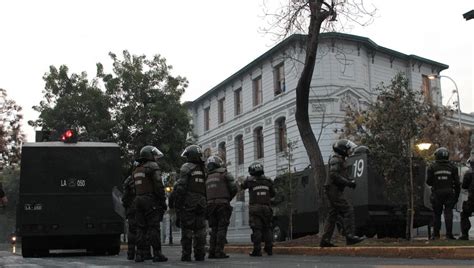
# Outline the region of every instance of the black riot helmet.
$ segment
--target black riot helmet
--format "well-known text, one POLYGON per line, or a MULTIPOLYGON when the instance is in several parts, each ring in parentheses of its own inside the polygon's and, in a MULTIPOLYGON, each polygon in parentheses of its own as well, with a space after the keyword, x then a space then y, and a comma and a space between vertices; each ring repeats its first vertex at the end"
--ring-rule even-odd
POLYGON ((188 162, 198 163, 202 163, 204 161, 201 147, 197 145, 191 145, 187 147, 186 147, 181 156, 186 158, 188 162))
POLYGON ((466 163, 468 167, 473 168, 474 168, 474 157, 471 156, 469 159, 467 159, 466 163))
POLYGON ((258 162, 253 162, 248 168, 249 174, 253 176, 259 176, 264 174, 264 168, 262 164, 258 162))
POLYGON ((212 171, 221 167, 223 167, 224 164, 222 159, 218 156, 215 155, 211 156, 206 160, 206 168, 209 170, 207 171, 212 171))
POLYGON ((351 152, 357 145, 351 141, 350 140, 343 139, 336 141, 333 145, 333 150, 338 154, 345 157, 349 156, 351 152))
POLYGON ((157 148, 153 146, 149 145, 145 146, 140 150, 140 156, 139 154, 140 159, 153 161, 157 161, 160 158, 164 156, 162 152, 157 148))
POLYGON ((436 149, 434 153, 435 159, 436 160, 448 160, 449 158, 449 153, 448 149, 444 147, 439 147, 441 148, 436 149))

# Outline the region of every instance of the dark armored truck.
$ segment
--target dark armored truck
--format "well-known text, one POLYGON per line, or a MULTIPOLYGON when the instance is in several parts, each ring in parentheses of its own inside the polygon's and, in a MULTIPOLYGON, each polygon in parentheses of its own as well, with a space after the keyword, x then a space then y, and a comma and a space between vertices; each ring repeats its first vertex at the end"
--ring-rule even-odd
MULTIPOLYGON (((356 180, 358 186, 353 190, 346 187, 345 194, 354 207, 356 231, 357 235, 365 235, 369 237, 404 237, 406 222, 406 202, 401 199, 393 198, 385 179, 375 167, 375 159, 364 153, 348 157, 347 166, 350 171, 350 177, 356 180)), ((318 221, 319 217, 317 206, 318 194, 315 189, 314 181, 311 177, 309 168, 302 171, 291 174, 292 189, 291 196, 293 211, 292 216, 293 238, 308 234, 318 233, 319 229, 318 221)), ((277 190, 277 196, 275 200, 273 224, 274 228, 274 237, 276 241, 281 241, 288 237, 289 231, 288 188, 288 173, 275 178, 275 186, 277 190)), ((414 228, 429 225, 432 217, 431 209, 425 206, 424 198, 426 165, 421 161, 414 161, 413 168, 415 195, 415 209, 414 228)))
POLYGON ((123 232, 123 219, 114 207, 113 196, 113 188, 119 186, 122 180, 119 145, 112 143, 88 142, 66 143, 59 142, 39 142, 22 144, 22 153, 19 198, 17 217, 17 233, 21 238, 22 253, 24 257, 40 256, 48 254, 49 250, 58 249, 82 249, 95 254, 118 254, 120 250, 120 237, 123 232))

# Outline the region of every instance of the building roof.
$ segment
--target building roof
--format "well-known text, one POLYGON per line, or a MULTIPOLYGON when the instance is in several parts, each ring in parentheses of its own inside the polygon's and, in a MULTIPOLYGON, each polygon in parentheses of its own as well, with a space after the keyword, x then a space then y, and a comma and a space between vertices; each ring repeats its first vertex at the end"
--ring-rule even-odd
MULTIPOLYGON (((413 60, 433 65, 439 67, 441 71, 450 67, 448 65, 411 54, 406 54, 378 45, 369 38, 355 35, 335 32, 328 32, 326 33, 321 33, 319 37, 321 39, 334 39, 352 41, 360 43, 366 46, 367 48, 400 58, 408 61, 413 60)), ((294 34, 285 39, 263 54, 248 64, 226 79, 197 98, 192 103, 198 102, 222 87, 254 68, 271 55, 284 48, 288 45, 296 42, 304 44, 306 41, 306 35, 300 34, 294 34)))

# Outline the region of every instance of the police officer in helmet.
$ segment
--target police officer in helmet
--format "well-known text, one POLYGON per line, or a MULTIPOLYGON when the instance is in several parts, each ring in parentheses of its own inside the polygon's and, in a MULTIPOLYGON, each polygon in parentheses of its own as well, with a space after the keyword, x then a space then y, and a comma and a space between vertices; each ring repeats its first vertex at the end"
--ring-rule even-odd
POLYGON ((460 192, 460 184, 458 172, 458 168, 449 161, 449 151, 444 147, 440 147, 434 152, 435 162, 428 167, 426 184, 432 187, 431 188, 432 192, 430 200, 432 204, 434 217, 434 230, 431 239, 440 239, 441 216, 444 208, 444 214, 446 229, 446 239, 455 239, 452 233, 453 213, 453 209, 458 200, 460 192))
POLYGON ((272 250, 273 246, 272 223, 273 212, 271 208, 271 200, 275 195, 275 191, 273 181, 264 175, 264 168, 262 164, 258 162, 255 162, 250 165, 248 169, 250 176, 242 183, 241 188, 242 190, 249 189, 249 224, 252 230, 251 240, 253 243, 253 251, 248 255, 256 257, 262 256, 261 249, 261 244, 263 241, 265 245, 264 250, 269 256, 274 255, 272 250))
POLYGON ((468 199, 462 203, 461 221, 460 223, 461 227, 461 236, 458 238, 461 240, 469 240, 469 232, 471 225, 469 218, 474 210, 474 160, 471 156, 467 162, 469 169, 464 175, 462 184, 461 188, 468 191, 468 199))
POLYGON ((331 240, 337 221, 342 218, 346 240, 346 245, 352 245, 363 241, 365 239, 355 235, 354 211, 353 207, 345 198, 343 193, 345 187, 356 188, 356 182, 350 179, 348 174, 349 170, 346 166, 346 159, 352 152, 352 150, 357 146, 352 142, 345 139, 337 140, 333 145, 334 154, 329 158, 329 172, 324 186, 324 190, 329 202, 329 208, 328 217, 325 222, 324 229, 321 239, 320 244, 321 247, 335 247, 335 245, 331 243, 331 240))
POLYGON ((156 147, 148 145, 140 149, 140 154, 137 165, 134 169, 132 175, 134 182, 136 195, 135 199, 137 231, 137 251, 135 257, 135 262, 143 262, 145 259, 145 255, 151 245, 153 249, 153 262, 162 262, 168 260, 162 253, 160 235, 160 222, 162 221, 164 213, 167 209, 165 192, 161 177, 161 172, 157 162, 163 155, 156 147))
POLYGON ((136 240, 137 232, 136 215, 135 196, 136 198, 135 189, 135 184, 134 180, 132 176, 128 176, 123 183, 122 187, 123 189, 122 203, 125 209, 126 220, 128 224, 127 233, 127 245, 128 243, 127 258, 129 260, 134 260, 136 251, 136 240))
POLYGON ((233 176, 227 172, 222 159, 218 156, 210 156, 206 161, 206 167, 208 171, 208 176, 206 182, 207 206, 207 210, 206 210, 209 227, 211 228, 209 244, 209 258, 228 258, 229 256, 224 253, 224 247, 226 240, 227 231, 233 209, 230 204, 230 202, 237 193, 237 188, 233 176))
POLYGON ((196 261, 203 261, 205 257, 206 231, 206 221, 205 217, 206 211, 206 175, 201 147, 197 145, 189 145, 183 152, 181 156, 186 158, 186 162, 181 167, 179 177, 175 184, 174 191, 175 207, 180 223, 181 229, 182 261, 191 261, 192 248, 194 245, 194 257, 196 261))

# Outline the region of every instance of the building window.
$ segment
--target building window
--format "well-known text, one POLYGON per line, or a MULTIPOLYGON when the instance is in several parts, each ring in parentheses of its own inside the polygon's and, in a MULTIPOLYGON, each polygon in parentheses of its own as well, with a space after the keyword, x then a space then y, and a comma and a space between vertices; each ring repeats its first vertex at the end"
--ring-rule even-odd
POLYGON ((263 131, 263 127, 259 127, 254 130, 255 154, 255 158, 257 159, 260 159, 264 157, 263 131))
POLYGON ((263 97, 262 86, 262 80, 260 75, 259 77, 253 80, 253 106, 257 106, 261 104, 262 102, 263 97))
POLYGON ((223 160, 224 164, 227 162, 226 159, 226 144, 225 142, 221 142, 220 144, 219 142, 218 149, 218 156, 223 160))
POLYGON ((222 98, 218 100, 218 122, 219 124, 224 122, 225 118, 225 98, 222 98))
POLYGON ((282 63, 275 67, 273 71, 274 79, 274 92, 275 96, 285 92, 286 89, 285 80, 284 64, 282 63))
POLYGON ((240 88, 234 91, 234 108, 235 106, 234 115, 236 116, 241 114, 242 112, 242 89, 240 88))
POLYGON ((287 144, 287 137, 286 122, 284 117, 279 119, 276 122, 276 139, 277 152, 283 152, 286 150, 287 144))
POLYGON ((244 136, 240 135, 235 138, 236 157, 236 161, 237 165, 241 165, 244 164, 244 150, 243 137, 244 136))
POLYGON ((210 107, 208 107, 204 109, 204 131, 208 131, 210 128, 210 116, 209 111, 210 113, 210 107))
POLYGON ((422 75, 422 92, 424 96, 427 100, 431 101, 431 91, 430 80, 427 75, 422 75))

